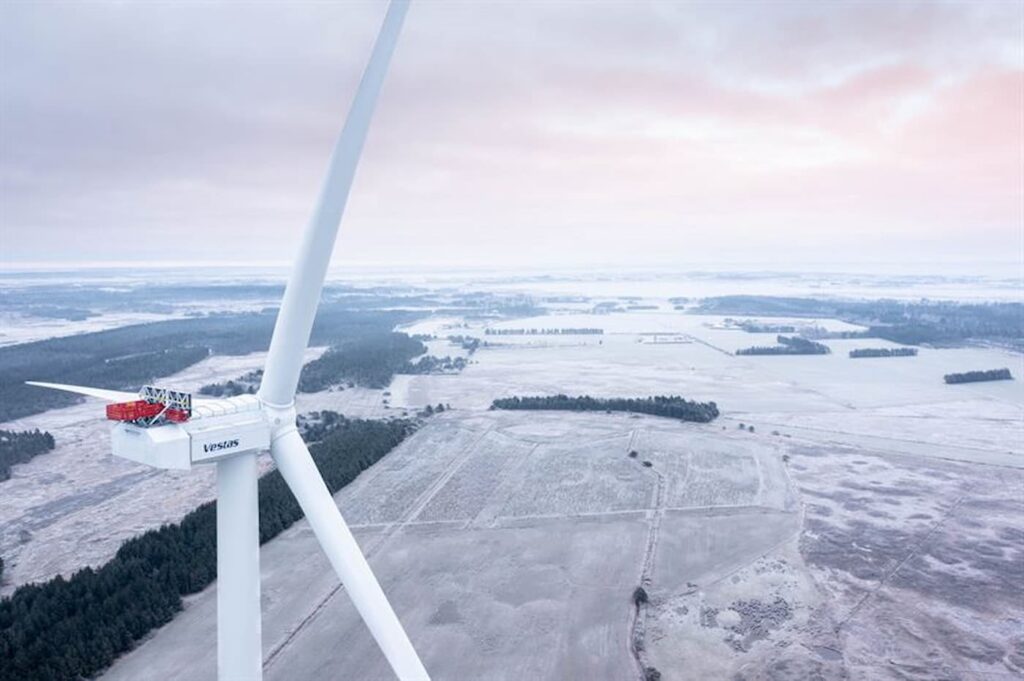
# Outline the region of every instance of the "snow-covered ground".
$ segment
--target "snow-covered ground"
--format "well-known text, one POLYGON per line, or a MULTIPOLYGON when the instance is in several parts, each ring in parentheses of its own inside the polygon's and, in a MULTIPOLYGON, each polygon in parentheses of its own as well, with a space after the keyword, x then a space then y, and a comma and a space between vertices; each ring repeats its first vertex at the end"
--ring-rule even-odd
MULTIPOLYGON (((916 358, 848 359, 849 347, 887 345, 875 340, 829 340, 834 354, 822 356, 738 357, 728 353, 735 348, 774 340, 774 336, 720 328, 721 317, 691 316, 674 311, 638 311, 605 315, 567 314, 506 321, 495 326, 509 328, 600 327, 604 335, 558 336, 484 336, 481 323, 464 324, 459 318, 430 319, 406 328, 409 333, 478 335, 485 343, 460 375, 397 375, 387 391, 354 387, 297 396, 299 412, 330 409, 355 417, 380 418, 443 403, 462 410, 486 410, 497 396, 564 393, 609 396, 671 394, 717 402, 730 429, 742 421, 764 431, 868 449, 1017 466, 1024 465, 1024 384, 1020 380, 947 386, 941 376, 947 372, 1007 366, 1020 373, 1020 356, 994 349, 922 349, 916 358), (693 342, 665 344, 648 342, 651 333, 684 334, 693 342)), ((151 470, 110 456, 106 422, 99 418, 100 404, 92 401, 6 424, 5 428, 40 428, 54 433, 59 446, 51 453, 14 467, 12 479, 2 484, 4 502, 0 508, 0 552, 7 564, 3 594, 19 585, 104 562, 124 539, 177 518, 212 495, 212 469, 202 467, 189 474, 151 470)), ((263 352, 239 357, 212 357, 164 381, 187 390, 235 377, 262 366, 263 352)), ((441 340, 428 342, 433 355, 465 356, 460 348, 441 340)))
MULTIPOLYGON (((336 496, 426 665, 435 679, 621 679, 635 676, 635 663, 627 647, 632 618, 631 593, 647 573, 667 590, 686 589, 686 576, 699 572, 710 580, 798 531, 796 498, 782 466, 780 445, 770 437, 719 431, 718 427, 627 415, 490 412, 482 414, 452 412, 436 418, 336 496), (709 545, 699 555, 682 549, 680 528, 710 517, 729 538, 724 563, 722 547, 709 545), (662 524, 661 537, 650 532, 655 518, 662 524), (628 458, 631 447, 640 450, 641 458, 628 458)), ((386 664, 330 571, 304 521, 263 549, 265 679, 319 679, 339 668, 351 679, 388 679, 386 664)), ((182 615, 107 671, 105 679, 169 678, 214 679, 216 672, 215 587, 193 598, 182 615)))
MULTIPOLYGON (((1014 494, 1024 481, 1021 470, 823 446, 807 440, 627 414, 453 411, 437 417, 335 497, 434 680, 478 678, 499 681, 640 678, 639 666, 654 666, 667 678, 856 679, 927 677, 1013 679, 1024 668, 1014 649, 1021 607, 1018 596, 1022 503, 1014 494), (651 603, 637 613, 630 601, 635 587, 644 586, 651 603)), ((300 522, 261 549, 265 679, 319 679, 341 668, 354 678, 388 678, 386 664, 328 565, 306 523, 300 522)), ((214 680, 216 672, 216 585, 189 599, 184 613, 117 662, 102 678, 117 681, 147 676, 214 680)))
MULTIPOLYGON (((668 678, 811 678, 874 679, 932 673, 954 677, 1012 678, 1024 669, 1011 626, 1024 620, 1024 605, 1008 595, 1024 581, 1008 567, 1024 555, 1021 490, 1024 485, 1024 383, 1018 380, 946 386, 944 373, 1005 367, 1022 377, 1022 356, 990 348, 922 349, 916 358, 849 359, 849 348, 893 346, 874 339, 824 341, 834 352, 823 356, 734 356, 739 347, 774 343, 775 336, 722 328, 723 317, 688 315, 660 303, 658 309, 598 315, 580 312, 502 321, 503 328, 601 327, 602 336, 486 336, 485 322, 436 317, 402 328, 409 333, 478 336, 483 344, 460 375, 398 375, 386 391, 351 388, 297 396, 299 412, 329 408, 351 415, 378 418, 442 403, 452 406, 336 497, 436 678, 625 678, 638 673, 628 642, 639 633, 647 643, 640 662, 660 667, 668 678), (625 415, 487 411, 497 396, 557 393, 622 396, 669 394, 718 403, 723 417, 707 426, 625 415), (650 588, 652 604, 636 619, 629 596, 641 582, 650 588), (624 455, 632 448, 654 465, 648 469, 624 455), (652 343, 655 333, 674 340, 652 343), (983 596, 961 597, 976 587, 983 596)), ((89 402, 5 425, 51 430, 58 449, 14 468, 14 479, 0 484, 0 553, 8 563, 5 588, 106 561, 124 539, 177 518, 212 495, 212 468, 184 474, 153 471, 112 457, 98 402, 89 402)), ((315 678, 342 667, 357 679, 383 674, 382 660, 349 605, 303 522, 263 548, 267 678, 315 678)), ((108 678, 212 678, 215 668, 215 586, 191 600, 182 615, 113 667, 108 678)), ((233 358, 213 357, 166 381, 187 389, 235 377, 263 365, 262 353, 233 358)), ((429 343, 432 355, 464 354, 440 339, 429 343)), ((823 327, 842 328, 837 320, 816 320, 823 327)))
POLYGON ((735 348, 775 343, 775 334, 755 334, 720 327, 721 318, 669 312, 632 312, 607 315, 557 315, 503 322, 494 326, 509 328, 603 327, 604 335, 554 336, 483 336, 482 324, 462 331, 479 336, 486 344, 473 357, 473 363, 459 376, 423 375, 397 376, 391 388, 393 405, 414 408, 440 402, 467 409, 486 409, 496 397, 533 394, 587 394, 598 397, 675 394, 702 401, 715 400, 725 416, 775 430, 798 429, 805 437, 815 432, 823 440, 965 460, 1024 466, 1024 384, 1021 380, 948 385, 942 379, 946 373, 1006 367, 1019 376, 1024 374, 1021 355, 992 348, 921 349, 917 357, 850 359, 847 352, 854 347, 888 347, 896 345, 875 339, 826 340, 833 354, 805 356, 734 356, 735 348), (693 340, 689 343, 650 343, 650 333, 680 334, 693 340))

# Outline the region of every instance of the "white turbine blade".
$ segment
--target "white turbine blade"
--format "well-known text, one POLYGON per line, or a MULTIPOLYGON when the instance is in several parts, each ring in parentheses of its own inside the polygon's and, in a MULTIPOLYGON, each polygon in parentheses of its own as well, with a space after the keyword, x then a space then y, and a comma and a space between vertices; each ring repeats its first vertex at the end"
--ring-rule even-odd
POLYGON ((396 675, 402 681, 430 681, 427 673, 328 490, 301 437, 295 430, 291 430, 272 443, 271 452, 278 469, 296 497, 324 551, 357 609, 396 675))
POLYGON ((260 398, 271 405, 285 406, 292 403, 328 266, 332 254, 340 221, 344 210, 375 105, 408 5, 408 0, 392 0, 332 155, 316 209, 306 231, 286 289, 273 334, 260 391, 260 398))
POLYGON ((44 388, 73 393, 101 399, 110 402, 120 402, 131 401, 139 399, 138 393, 134 393, 97 388, 44 382, 30 381, 26 381, 26 384, 44 388))

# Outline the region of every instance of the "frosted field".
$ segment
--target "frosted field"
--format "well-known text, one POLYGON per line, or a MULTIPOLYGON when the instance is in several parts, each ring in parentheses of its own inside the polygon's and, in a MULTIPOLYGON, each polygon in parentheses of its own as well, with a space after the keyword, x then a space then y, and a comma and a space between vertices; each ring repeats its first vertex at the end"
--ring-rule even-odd
MULTIPOLYGON (((458 376, 398 376, 391 387, 393 405, 413 408, 440 402, 467 409, 486 409, 495 398, 516 395, 566 393, 608 397, 676 393, 692 399, 716 401, 725 417, 826 442, 852 444, 882 451, 891 446, 894 451, 1015 466, 1024 463, 1024 383, 1020 380, 947 386, 941 378, 947 373, 1008 366, 1018 377, 1024 375, 1021 355, 989 348, 921 349, 917 357, 849 359, 848 350, 858 347, 897 347, 892 343, 875 339, 824 341, 834 352, 824 356, 732 356, 736 348, 775 343, 775 334, 755 334, 719 328, 722 318, 670 312, 635 312, 604 315, 555 315, 502 322, 496 328, 604 327, 604 336, 485 336, 481 325, 462 331, 476 334, 489 344, 473 356, 474 363, 458 376), (683 335, 690 343, 652 344, 653 333, 683 335)), ((816 320, 819 325, 841 327, 837 320, 816 320)))
MULTIPOLYGON (((625 415, 528 412, 449 413, 439 416, 335 496, 434 679, 636 679, 639 667, 628 643, 643 641, 638 661, 679 679, 1015 679, 1024 669, 1020 633, 1024 506, 1021 470, 818 445, 807 440, 625 415), (652 600, 637 618, 629 594, 641 583, 652 600)), ((389 679, 387 667, 302 521, 262 549, 265 679, 329 678, 340 670, 357 679, 389 679)), ((215 585, 189 600, 183 613, 108 671, 104 679, 215 679, 215 585)))
MULTIPOLYGON (((449 413, 436 418, 336 496, 434 679, 615 679, 635 677, 637 666, 628 646, 634 625, 631 593, 643 580, 668 595, 690 590, 693 582, 714 582, 800 530, 797 499, 781 462, 782 448, 771 437, 720 431, 718 427, 620 415, 493 412, 484 414, 449 413), (631 448, 641 452, 637 460, 626 456, 631 448)), ((304 521, 263 548, 265 679, 323 678, 339 672, 356 679, 389 679, 386 664, 321 556, 304 521)), ((214 679, 216 663, 214 586, 191 600, 183 614, 115 665, 104 679, 170 678, 214 679)))
MULTIPOLYGON (((460 375, 398 375, 387 390, 345 389, 297 396, 299 412, 330 408, 354 417, 383 418, 443 402, 452 406, 335 497, 436 679, 636 679, 640 665, 655 665, 670 679, 1011 679, 1024 674, 1024 573, 1024 387, 1020 380, 947 386, 941 376, 950 372, 1006 367, 1024 376, 1020 356, 993 349, 922 349, 916 358, 848 359, 849 348, 893 346, 875 339, 825 341, 834 351, 827 356, 735 357, 735 348, 774 343, 775 335, 722 329, 722 317, 686 315, 662 305, 660 310, 594 315, 576 312, 501 322, 504 328, 602 327, 599 336, 484 336, 482 323, 439 317, 404 327, 407 333, 478 336, 485 343, 460 375), (718 402, 723 417, 708 426, 620 414, 486 411, 497 396, 556 393, 625 396, 671 394, 718 402), (652 597, 638 618, 629 596, 640 583, 652 597), (634 638, 645 642, 637 658, 629 650, 634 638)), ((0 486, 0 553, 8 562, 5 588, 107 560, 124 539, 182 515, 213 495, 212 468, 180 474, 153 471, 111 457, 99 402, 91 402, 3 426, 48 429, 58 438, 57 450, 13 469, 14 478, 0 486)), ((303 522, 262 548, 266 678, 389 678, 386 668, 303 522)), ((187 600, 186 611, 110 669, 107 679, 215 678, 215 586, 187 600)), ((262 353, 236 358, 214 357, 165 382, 190 389, 261 367, 262 353)), ((443 339, 427 343, 436 356, 463 354, 443 339)), ((842 329, 837 320, 816 320, 819 325, 842 329)))

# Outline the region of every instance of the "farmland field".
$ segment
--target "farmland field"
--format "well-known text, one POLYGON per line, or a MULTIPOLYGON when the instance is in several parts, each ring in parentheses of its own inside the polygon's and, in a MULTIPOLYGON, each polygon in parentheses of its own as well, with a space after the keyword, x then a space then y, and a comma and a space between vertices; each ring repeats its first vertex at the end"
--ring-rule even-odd
MULTIPOLYGON (((461 373, 397 375, 385 390, 339 386, 297 398, 299 412, 330 409, 358 418, 406 416, 443 403, 415 434, 335 496, 434 679, 632 678, 646 665, 673 672, 670 678, 1015 678, 1024 668, 1019 634, 1023 519, 1024 391, 1019 380, 950 386, 941 381, 946 372, 1007 366, 1019 375, 1020 356, 991 347, 921 348, 918 357, 850 361, 849 348, 896 345, 878 340, 824 340, 833 353, 819 356, 735 356, 736 348, 774 343, 774 334, 749 333, 724 325, 724 317, 687 314, 654 300, 655 308, 597 315, 567 306, 540 317, 490 320, 444 315, 402 326, 408 334, 426 333, 430 354, 468 357, 461 373), (559 394, 607 397, 670 395, 717 403, 723 415, 708 425, 633 414, 488 410, 496 397, 559 394), (485 328, 602 328, 602 335, 486 335, 485 328), (452 334, 482 339, 472 355, 446 340, 452 334), (630 598, 643 585, 650 602, 638 610, 630 598)), ((212 470, 184 474, 151 470, 110 457, 99 402, 90 401, 7 424, 53 431, 58 448, 14 469, 0 514, 0 553, 8 564, 3 590, 106 561, 124 539, 179 517, 213 495, 212 470)), ((386 666, 303 521, 262 547, 265 678, 315 678, 343 668, 352 678, 389 678, 386 666)), ((215 678, 215 586, 187 599, 183 613, 109 668, 104 679, 215 678)), ((210 358, 166 380, 185 389, 236 377, 263 364, 262 353, 210 358)), ((838 320, 813 320, 817 326, 850 330, 838 320)))

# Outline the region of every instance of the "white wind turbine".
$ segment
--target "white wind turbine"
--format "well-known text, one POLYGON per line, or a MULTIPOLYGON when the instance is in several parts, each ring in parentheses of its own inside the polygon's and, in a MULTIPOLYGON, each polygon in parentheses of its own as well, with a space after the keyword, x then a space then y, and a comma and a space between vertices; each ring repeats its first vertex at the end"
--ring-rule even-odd
POLYGON ((257 480, 257 455, 268 449, 286 483, 291 488, 326 555, 396 675, 403 680, 429 680, 426 671, 336 505, 297 430, 294 396, 338 229, 379 92, 408 7, 408 0, 392 0, 332 155, 317 207, 307 228, 282 300, 258 394, 192 402, 190 394, 150 387, 143 388, 139 395, 101 389, 36 382, 32 384, 110 400, 107 416, 120 422, 112 429, 113 454, 163 468, 187 469, 198 463, 217 464, 218 674, 221 680, 258 680, 262 678, 262 660, 257 480))

